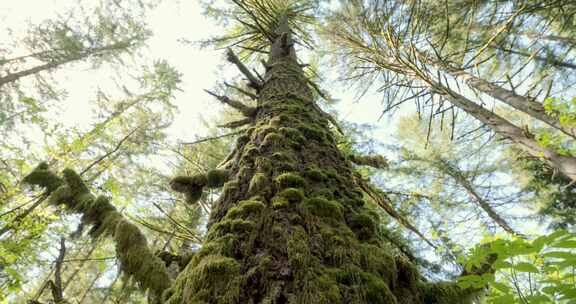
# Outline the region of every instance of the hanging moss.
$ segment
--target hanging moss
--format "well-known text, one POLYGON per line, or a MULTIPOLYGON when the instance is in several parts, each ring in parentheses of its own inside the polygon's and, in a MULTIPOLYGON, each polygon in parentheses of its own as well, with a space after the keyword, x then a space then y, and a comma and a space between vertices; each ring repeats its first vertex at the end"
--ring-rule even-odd
POLYGON ((291 188, 286 188, 278 193, 278 196, 285 198, 288 202, 293 203, 293 204, 301 202, 304 198, 304 194, 302 190, 301 189, 291 188))
POLYGON ((300 188, 305 186, 305 180, 301 177, 298 175, 294 173, 283 173, 275 178, 276 183, 280 189, 284 189, 289 187, 300 188))
POLYGON ((25 183, 33 186, 37 186, 47 189, 45 190, 49 193, 57 189, 63 182, 63 180, 49 170, 49 165, 45 162, 41 162, 38 166, 31 171, 28 175, 23 178, 23 183, 25 183))
POLYGON ((201 197, 203 193, 203 187, 207 184, 208 180, 206 174, 198 174, 191 176, 178 176, 172 179, 170 183, 171 188, 175 191, 185 194, 186 202, 190 204, 195 204, 201 197))
POLYGON ((377 225, 375 221, 372 216, 371 216, 366 212, 362 212, 357 214, 353 214, 350 218, 348 222, 349 227, 355 232, 359 240, 366 240, 370 239, 374 237, 376 233, 376 227, 377 225))
MULTIPOLYGON (((125 219, 110 202, 110 200, 103 196, 96 197, 91 194, 88 187, 74 170, 67 169, 63 171, 64 182, 52 192, 49 202, 55 205, 64 205, 71 211, 82 214, 82 224, 93 225, 91 235, 96 236, 105 234, 114 238, 116 247, 116 253, 119 260, 121 270, 139 282, 144 290, 150 290, 154 295, 158 296, 171 285, 171 281, 163 262, 149 250, 144 236, 137 227, 125 219)), ((43 174, 54 175, 48 171, 47 166, 42 165, 43 174)), ((53 183, 42 183, 46 187, 53 187, 53 183)))
POLYGON ((360 288, 365 301, 364 303, 383 304, 394 304, 398 303, 395 297, 387 285, 382 279, 375 275, 367 272, 360 272, 360 280, 361 278, 360 288))
POLYGON ((229 172, 226 170, 213 169, 215 170, 210 170, 206 175, 206 186, 212 188, 222 187, 224 183, 228 180, 229 176, 229 172))
POLYGON ((379 169, 384 169, 388 167, 388 160, 384 157, 380 155, 370 155, 364 156, 351 154, 349 157, 351 161, 358 165, 368 166, 379 169))

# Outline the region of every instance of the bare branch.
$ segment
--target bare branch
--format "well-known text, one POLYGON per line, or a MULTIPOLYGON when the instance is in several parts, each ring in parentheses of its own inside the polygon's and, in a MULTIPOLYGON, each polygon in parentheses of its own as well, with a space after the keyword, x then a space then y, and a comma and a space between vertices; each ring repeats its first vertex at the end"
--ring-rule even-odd
POLYGON ((226 104, 237 110, 247 117, 253 117, 256 113, 257 109, 256 108, 247 106, 240 102, 229 98, 228 97, 223 95, 219 95, 215 93, 205 89, 204 91, 213 96, 221 102, 226 104))
POLYGON ((232 50, 233 49, 229 48, 227 50, 227 60, 232 63, 236 65, 240 72, 245 75, 249 82, 249 86, 253 88, 258 91, 261 89, 262 85, 261 81, 255 76, 251 73, 249 69, 244 65, 232 50))

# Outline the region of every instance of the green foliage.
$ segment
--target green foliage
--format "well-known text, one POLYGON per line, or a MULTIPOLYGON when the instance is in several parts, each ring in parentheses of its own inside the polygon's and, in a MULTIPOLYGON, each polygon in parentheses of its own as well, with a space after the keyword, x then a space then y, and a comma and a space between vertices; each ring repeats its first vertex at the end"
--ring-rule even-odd
POLYGON ((549 98, 544 101, 544 108, 548 114, 552 116, 557 117, 561 124, 561 125, 572 128, 576 127, 576 96, 570 101, 564 101, 558 98, 549 98))
POLYGON ((495 254, 497 258, 492 267, 495 271, 495 274, 469 275, 459 278, 458 285, 465 288, 479 288, 488 284, 492 290, 486 299, 486 303, 536 303, 569 303, 576 299, 576 288, 569 282, 574 282, 574 267, 576 267, 576 235, 563 230, 558 230, 550 234, 541 236, 530 241, 519 238, 509 240, 492 238, 485 240, 485 244, 476 248, 470 257, 466 267, 468 269, 479 266, 481 261, 491 254, 495 254), (526 280, 530 283, 526 286, 520 282, 526 280))

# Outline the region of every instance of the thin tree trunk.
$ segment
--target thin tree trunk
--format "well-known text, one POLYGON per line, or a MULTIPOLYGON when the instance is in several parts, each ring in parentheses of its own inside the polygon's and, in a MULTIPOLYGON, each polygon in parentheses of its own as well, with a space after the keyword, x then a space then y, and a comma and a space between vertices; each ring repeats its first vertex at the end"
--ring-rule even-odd
POLYGON ((87 296, 90 292, 99 278, 102 276, 103 272, 104 271, 98 271, 96 274, 96 275, 85 290, 80 298, 81 299, 76 302, 79 304, 83 303, 87 296))
POLYGON ((63 292, 67 289, 70 284, 74 279, 79 272, 83 267, 91 256, 95 249, 96 249, 99 242, 96 241, 92 242, 91 246, 88 252, 84 255, 84 259, 79 263, 81 264, 77 266, 72 273, 65 282, 63 286, 63 292))
POLYGON ((497 134, 514 142, 523 150, 535 157, 542 158, 549 162, 555 168, 576 182, 576 158, 561 155, 550 149, 541 146, 533 137, 524 130, 514 125, 498 115, 486 109, 463 96, 440 84, 432 82, 432 86, 435 92, 440 94, 453 104, 488 126, 497 134))
POLYGON ((534 118, 543 122, 571 137, 576 139, 576 128, 572 128, 561 125, 559 119, 548 114, 545 110, 542 104, 528 97, 519 95, 512 91, 491 83, 481 78, 477 77, 466 71, 451 67, 438 61, 429 60, 427 57, 425 61, 435 66, 439 69, 453 76, 462 80, 471 87, 480 91, 499 100, 517 110, 529 115, 534 118))
POLYGON ((45 63, 31 68, 26 70, 16 72, 5 76, 0 78, 0 87, 8 83, 16 81, 21 78, 35 74, 44 71, 50 70, 65 64, 72 62, 81 60, 86 58, 100 53, 129 47, 132 39, 116 43, 107 46, 89 49, 81 53, 62 60, 45 63))
POLYGON ((504 230, 509 233, 513 235, 519 235, 515 230, 511 228, 509 224, 492 208, 488 201, 487 201, 476 191, 474 186, 471 183, 462 173, 458 168, 456 168, 443 159, 439 158, 438 160, 440 163, 439 169, 444 172, 450 176, 461 186, 465 189, 468 194, 489 217, 498 225, 504 230))

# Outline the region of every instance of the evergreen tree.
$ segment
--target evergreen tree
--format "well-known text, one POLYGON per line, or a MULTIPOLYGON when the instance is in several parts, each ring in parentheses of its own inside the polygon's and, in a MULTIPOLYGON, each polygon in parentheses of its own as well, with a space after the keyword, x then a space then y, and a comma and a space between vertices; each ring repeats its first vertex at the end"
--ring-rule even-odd
MULTIPOLYGON (((173 283, 168 270, 162 260, 153 254, 142 232, 111 205, 106 196, 95 197, 79 175, 71 169, 65 169, 62 178, 51 172, 47 164, 40 164, 24 181, 45 188, 51 204, 66 206, 70 211, 83 214, 83 223, 93 225, 91 232, 93 236, 108 235, 114 239, 121 269, 136 280, 143 289, 150 291, 153 301, 167 303, 435 303, 458 302, 475 295, 479 290, 475 288, 462 288, 452 283, 426 283, 407 256, 391 249, 391 245, 379 237, 379 216, 370 209, 363 193, 376 200, 378 195, 353 169, 351 160, 339 149, 330 128, 331 119, 315 104, 313 86, 306 77, 296 54, 295 43, 305 43, 308 36, 301 22, 309 20, 305 5, 295 2, 234 1, 240 13, 239 22, 261 43, 259 51, 268 48, 264 77, 254 76, 230 49, 227 59, 239 67, 258 96, 256 107, 250 107, 223 96, 217 97, 243 114, 245 118, 225 125, 234 128, 249 125, 241 134, 233 151, 215 170, 191 176, 178 176, 170 184, 175 191, 184 193, 189 204, 196 204, 203 194, 203 189, 223 187, 221 195, 212 207, 205 241, 173 283)), ((481 274, 490 267, 482 266, 467 271, 481 274)))

